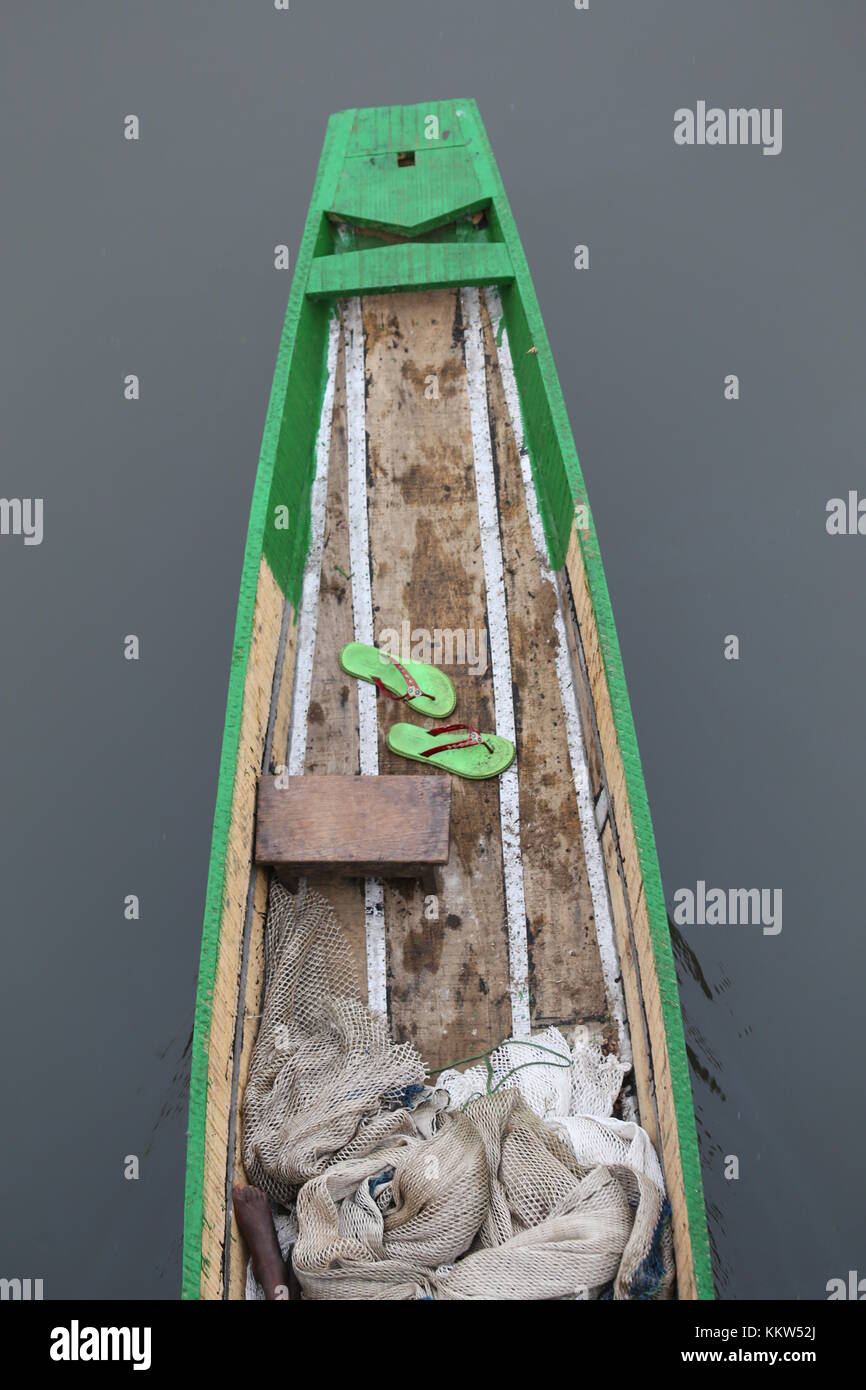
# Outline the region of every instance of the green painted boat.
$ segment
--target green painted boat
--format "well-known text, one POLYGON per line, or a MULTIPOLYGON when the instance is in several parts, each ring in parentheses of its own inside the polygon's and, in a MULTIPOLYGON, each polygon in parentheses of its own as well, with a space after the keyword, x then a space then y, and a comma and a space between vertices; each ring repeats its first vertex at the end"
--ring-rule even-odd
POLYGON ((248 1258, 232 1212, 232 1186, 239 1181, 244 1089, 262 1007, 269 868, 254 861, 258 779, 273 774, 427 774, 388 750, 388 730, 406 711, 340 670, 339 651, 353 639, 442 666, 455 685, 460 721, 512 738, 518 759, 497 782, 453 783, 449 860, 434 884, 336 878, 324 889, 351 945, 370 1008, 387 1013, 393 1038, 413 1042, 433 1074, 504 1041, 556 1029, 569 1045, 582 1037, 619 1056, 627 1075, 616 1114, 640 1121, 661 1160, 669 1205, 678 1298, 712 1298, 713 1288, 696 1128, 673 956, 652 825, 607 585, 581 470, 529 268, 478 110, 471 99, 343 111, 331 116, 296 265, 264 430, 245 549, 220 765, 194 1024, 183 1255, 184 1298, 244 1298, 248 1258))

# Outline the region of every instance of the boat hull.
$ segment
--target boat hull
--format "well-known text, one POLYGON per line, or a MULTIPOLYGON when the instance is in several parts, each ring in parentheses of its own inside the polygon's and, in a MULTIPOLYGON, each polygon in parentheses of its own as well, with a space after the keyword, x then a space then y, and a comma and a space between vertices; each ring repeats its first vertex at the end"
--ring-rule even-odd
POLYGON ((600 550, 555 367, 522 247, 476 105, 471 100, 340 113, 331 119, 298 258, 264 432, 244 559, 221 759, 193 1039, 183 1270, 183 1297, 243 1298, 246 1260, 231 1212, 231 1184, 240 1178, 240 1103, 260 1009, 268 871, 252 862, 257 779, 300 758, 300 771, 380 771, 363 763, 365 700, 328 684, 313 656, 324 639, 365 636, 365 609, 401 643, 411 594, 408 641, 418 632, 485 633, 490 663, 457 662, 463 709, 475 701, 499 726, 511 701, 522 780, 475 822, 480 804, 455 806, 455 872, 444 917, 490 922, 491 939, 471 942, 477 987, 435 1015, 428 1008, 431 979, 453 968, 466 950, 457 930, 454 964, 410 955, 413 909, 383 888, 384 929, 371 935, 369 904, 347 891, 343 917, 357 924, 357 954, 372 1007, 390 1008, 392 1030, 413 1038, 434 1068, 464 1054, 465 1029, 492 1048, 522 1022, 594 1028, 611 1045, 630 1049, 636 1111, 660 1151, 671 1209, 680 1298, 713 1296, 698 1147, 679 1001, 656 847, 600 550), (485 898, 459 865, 486 826, 501 840, 485 898), (540 842, 533 849, 528 827, 556 819, 556 834, 576 848, 555 861, 540 842), (521 660, 539 647, 557 654, 519 683, 517 702, 508 684, 521 660), (565 713, 545 725, 540 754, 523 705, 537 693, 536 707, 565 713), (531 798, 531 758, 562 792, 537 807, 531 798), (509 872, 508 815, 517 815, 521 897, 509 872), (368 594, 357 550, 361 512, 374 562, 368 594), (517 903, 546 924, 521 942, 517 903), (423 478, 412 472, 411 452, 440 447, 423 478), (435 498, 435 479, 449 478, 446 497, 435 498), (317 735, 310 709, 321 712, 326 728, 317 735))

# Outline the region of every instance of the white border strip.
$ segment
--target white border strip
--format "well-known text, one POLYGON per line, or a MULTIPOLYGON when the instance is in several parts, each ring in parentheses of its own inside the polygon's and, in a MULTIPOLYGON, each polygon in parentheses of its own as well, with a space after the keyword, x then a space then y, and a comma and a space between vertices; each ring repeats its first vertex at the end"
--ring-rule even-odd
POLYGON ((336 317, 330 321, 327 363, 327 377, 316 447, 316 470, 311 492, 311 538, 304 569, 299 615, 297 645, 287 769, 289 775, 301 775, 304 770, 317 625, 324 533, 336 368, 340 325, 336 317))
MULTIPOLYGON (((367 504, 364 334, 360 298, 348 300, 345 317, 349 546, 355 641, 374 645, 367 504)), ((386 961, 386 942, 384 908, 384 885, 381 879, 367 877, 365 881, 365 912, 368 1003, 372 1011, 387 1014, 386 961)), ((378 729, 375 688, 368 682, 361 680, 358 685, 360 774, 378 775, 378 729)))
MULTIPOLYGON (((555 661, 565 721, 569 752, 582 832, 584 852, 595 918, 596 930, 609 1010, 617 1029, 620 1059, 632 1065, 631 1044, 621 980, 621 970, 615 940, 603 854, 596 822, 588 767, 567 643, 561 597, 556 577, 549 564, 542 520, 538 508, 528 449, 526 445, 518 392, 507 332, 503 324, 497 351, 503 386, 519 455, 531 530, 543 581, 553 585, 557 600, 554 619, 558 648, 555 661)), ((498 339, 503 312, 498 292, 488 289, 487 300, 494 336, 498 339)))
MULTIPOLYGON (((509 637, 499 520, 487 404, 485 360, 479 294, 476 288, 461 289, 464 330, 464 343, 480 533, 485 580, 494 694, 496 734, 516 742, 509 637)), ((530 1020, 525 898, 520 838, 518 766, 516 760, 499 779, 500 811, 506 912, 508 926, 510 983, 512 1014, 512 1037, 530 1037, 530 1020)))

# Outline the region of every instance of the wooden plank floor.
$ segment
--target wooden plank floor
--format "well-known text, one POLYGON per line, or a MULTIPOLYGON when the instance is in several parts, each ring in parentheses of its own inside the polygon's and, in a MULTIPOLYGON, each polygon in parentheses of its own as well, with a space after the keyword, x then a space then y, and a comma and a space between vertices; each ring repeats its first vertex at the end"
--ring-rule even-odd
MULTIPOLYGON (((342 332, 338 346, 324 532, 315 647, 307 730, 304 772, 354 775, 359 773, 358 683, 347 678, 337 659, 342 647, 354 638, 349 554, 347 464, 346 385, 345 351, 342 332)), ((365 918, 363 880, 335 880, 327 886, 327 896, 350 942, 355 959, 361 996, 366 999, 365 918)), ((326 886, 317 882, 316 889, 323 890, 326 886)))
POLYGON ((517 447, 503 391, 494 336, 482 296, 488 413, 496 463, 498 502, 505 570, 519 772, 521 844, 523 856, 532 1026, 566 1025, 603 1017, 607 1004, 599 961, 593 907, 583 849, 581 828, 565 729, 565 719, 555 665, 558 644, 553 621, 558 595, 550 582, 542 579, 530 526, 517 447))
MULTIPOLYGON (((460 631, 486 634, 485 587, 474 480, 472 443, 457 293, 443 292, 368 297, 363 304, 366 339, 368 461, 368 505, 373 571, 374 620, 377 643, 408 621, 410 634, 460 631)), ((395 1036, 409 1036, 432 1066, 477 1053, 510 1032, 509 970, 497 783, 453 778, 450 862, 438 877, 438 901, 426 906, 436 917, 425 917, 425 895, 418 884, 388 884, 385 903, 390 1009, 395 1036)), ((485 731, 495 725, 490 663, 483 674, 471 675, 466 665, 443 665, 457 690, 457 710, 446 722, 462 721, 485 731)), ((389 726, 408 717, 402 704, 379 697, 380 771, 410 775, 430 775, 425 767, 390 754, 384 742, 389 726)))
MULTIPOLYGON (((361 302, 365 343, 363 427, 367 437, 367 516, 375 641, 380 645, 410 641, 403 654, 424 659, 420 647, 442 633, 440 662, 455 684, 459 705, 450 719, 488 730, 496 727, 487 591, 477 495, 461 292, 369 296, 361 302)), ((500 378, 495 341, 481 296, 487 410, 499 513, 517 750, 522 878, 527 946, 530 1014, 533 1029, 554 1022, 570 1033, 576 1023, 606 1018, 605 993, 556 666, 555 591, 542 577, 528 516, 519 459, 500 378)), ((438 874, 436 895, 414 883, 393 881, 384 885, 388 1001, 394 1037, 411 1039, 434 1069, 503 1041, 511 1033, 510 962, 498 780, 479 783, 453 778, 450 862, 438 874)), ((350 498, 347 478, 346 353, 339 347, 313 675, 304 770, 315 773, 359 771, 358 685, 344 676, 338 664, 339 649, 355 635, 349 556, 349 507, 364 502, 350 498)), ((365 917, 363 881, 325 888, 349 937, 365 982, 365 917)), ((384 739, 392 722, 420 717, 380 695, 377 699, 379 773, 428 776, 424 766, 390 755, 384 739)))

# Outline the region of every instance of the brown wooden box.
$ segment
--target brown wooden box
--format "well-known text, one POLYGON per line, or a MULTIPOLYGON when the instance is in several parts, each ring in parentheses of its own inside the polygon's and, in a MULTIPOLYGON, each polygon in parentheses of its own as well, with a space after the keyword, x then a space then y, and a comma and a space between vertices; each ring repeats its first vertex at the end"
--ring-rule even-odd
POLYGON ((449 859, 451 778, 414 775, 353 776, 311 775, 278 778, 269 773, 259 780, 254 862, 273 865, 282 876, 293 878, 324 873, 339 876, 419 877, 449 859))

